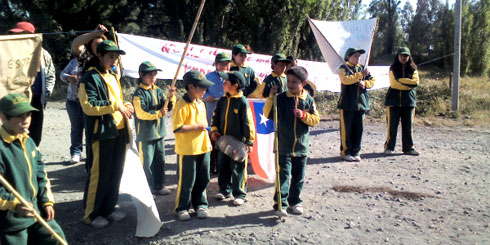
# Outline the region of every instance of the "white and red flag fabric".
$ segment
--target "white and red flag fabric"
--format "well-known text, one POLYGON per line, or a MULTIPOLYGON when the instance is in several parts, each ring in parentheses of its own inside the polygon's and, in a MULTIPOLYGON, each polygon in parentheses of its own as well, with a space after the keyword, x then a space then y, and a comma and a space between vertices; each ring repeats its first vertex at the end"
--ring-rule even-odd
POLYGON ((254 123, 256 126, 256 133, 253 148, 253 152, 249 155, 254 173, 267 182, 273 183, 275 179, 275 168, 273 148, 274 142, 274 122, 270 120, 264 115, 263 108, 265 104, 265 100, 259 99, 249 99, 249 104, 254 116, 254 123))

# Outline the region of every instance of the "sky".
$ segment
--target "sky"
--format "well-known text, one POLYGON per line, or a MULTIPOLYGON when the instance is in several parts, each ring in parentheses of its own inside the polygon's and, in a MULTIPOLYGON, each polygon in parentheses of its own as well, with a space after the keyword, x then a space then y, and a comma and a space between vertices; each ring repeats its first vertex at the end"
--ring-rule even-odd
MULTIPOLYGON (((400 6, 402 9, 405 4, 405 2, 409 1, 412 6, 415 12, 416 9, 417 1, 418 0, 401 0, 400 6)), ((366 9, 367 8, 372 0, 362 0, 362 4, 366 5, 366 9)), ((455 0, 449 0, 449 3, 452 9, 452 5, 456 4, 455 3, 455 0)), ((444 3, 447 1, 445 0, 440 0, 444 3)))

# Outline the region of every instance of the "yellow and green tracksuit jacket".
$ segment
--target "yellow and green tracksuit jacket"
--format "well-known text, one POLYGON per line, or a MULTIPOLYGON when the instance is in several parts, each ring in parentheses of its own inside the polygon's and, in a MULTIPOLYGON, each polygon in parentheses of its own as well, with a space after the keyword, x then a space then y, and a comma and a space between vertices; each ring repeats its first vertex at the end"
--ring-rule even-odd
MULTIPOLYGON (((15 136, 9 134, 1 126, 0 131, 0 135, 2 139, 0 143, 0 173, 24 199, 32 204, 34 208, 38 213, 43 214, 45 206, 52 206, 54 203, 54 197, 51 191, 51 187, 40 152, 38 151, 34 142, 26 133, 15 136)), ((25 229, 36 222, 35 218, 31 217, 20 217, 15 211, 16 206, 21 203, 14 195, 7 191, 5 187, 0 184, 0 232, 10 232, 25 229)))
POLYGON ((208 131, 202 131, 194 130, 183 133, 177 133, 184 125, 207 124, 206 109, 205 104, 200 99, 196 99, 196 101, 192 101, 186 93, 182 98, 177 101, 172 114, 172 127, 175 134, 175 153, 182 155, 199 155, 212 151, 212 146, 208 131))
MULTIPOLYGON (((115 121, 115 117, 120 117, 122 116, 118 110, 118 106, 113 97, 111 100, 109 89, 103 77, 111 75, 117 80, 117 84, 120 88, 119 80, 116 74, 111 71, 107 73, 98 65, 89 69, 80 80, 78 92, 79 100, 83 111, 86 116, 85 119, 85 126, 87 142, 91 142, 111 138, 118 136, 118 126, 115 121)), ((122 91, 120 91, 120 99, 122 102, 122 91)))
POLYGON ((237 71, 241 72, 244 76, 246 80, 246 83, 244 87, 243 94, 246 97, 252 94, 257 89, 259 82, 258 83, 258 78, 256 78, 254 70, 250 67, 246 65, 238 66, 233 62, 232 62, 231 66, 230 71, 237 71))
POLYGON ((385 106, 396 107, 416 107, 416 88, 419 84, 419 76, 417 70, 413 71, 407 68, 402 67, 400 74, 395 74, 394 70, 390 70, 389 74, 390 82, 390 87, 386 95, 385 102, 385 106))
POLYGON ((233 96, 227 93, 219 99, 212 118, 212 123, 211 132, 218 132, 222 135, 230 135, 247 145, 252 146, 255 138, 255 127, 251 110, 247 101, 242 92, 240 91, 239 93, 233 96))
MULTIPOLYGON (((309 141, 309 127, 318 125, 320 120, 320 116, 316 108, 314 99, 313 99, 304 88, 300 96, 296 96, 288 91, 281 93, 277 95, 278 120, 277 124, 278 132, 279 155, 283 155, 297 157, 303 157, 308 155, 309 141), (302 120, 294 116, 294 108, 300 109, 305 113, 305 117, 302 120)), ((267 97, 267 99, 263 109, 264 115, 270 119, 273 119, 273 107, 274 101, 273 96, 267 97)))
MULTIPOLYGON (((148 86, 141 82, 133 95, 133 104, 135 111, 135 126, 137 134, 137 141, 147 141, 160 139, 166 136, 166 121, 160 110, 164 106, 166 98, 162 89, 155 85, 148 86)), ((176 101, 176 96, 171 96, 168 106, 170 112, 176 101)))
POLYGON ((374 84, 375 79, 370 75, 364 77, 361 71, 365 68, 361 64, 354 65, 349 62, 345 62, 347 63, 343 65, 339 68, 339 77, 341 81, 341 94, 339 99, 337 108, 340 109, 358 111, 366 111, 370 109, 370 102, 369 95, 366 89, 372 88, 374 84), (365 88, 361 88, 358 81, 365 81, 366 85, 365 88))
POLYGON ((274 71, 271 74, 266 77, 263 81, 263 85, 262 96, 264 98, 268 98, 270 93, 270 89, 274 86, 278 86, 278 93, 280 93, 284 91, 287 91, 287 78, 285 74, 279 75, 281 76, 277 75, 274 71))

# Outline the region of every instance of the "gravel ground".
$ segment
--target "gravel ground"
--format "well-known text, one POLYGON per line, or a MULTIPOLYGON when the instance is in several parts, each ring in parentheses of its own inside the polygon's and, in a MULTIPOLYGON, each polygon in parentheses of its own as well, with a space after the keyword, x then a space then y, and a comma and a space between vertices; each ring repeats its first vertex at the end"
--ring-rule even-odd
MULTIPOLYGON (((213 199, 218 189, 216 176, 212 176, 208 191, 210 206, 208 219, 200 220, 193 216, 190 222, 178 222, 173 212, 177 179, 176 174, 176 156, 173 151, 174 137, 172 133, 166 138, 167 150, 166 164, 167 184, 174 192, 168 196, 158 197, 156 201, 164 226, 154 238, 135 238, 136 213, 128 196, 120 196, 120 207, 129 214, 125 220, 113 223, 102 229, 96 229, 82 223, 83 210, 81 201, 86 174, 83 162, 75 165, 66 165, 69 158, 69 123, 64 102, 50 102, 45 112, 44 135, 40 148, 47 166, 56 200, 56 218, 64 230, 69 244, 381 244, 490 244, 490 179, 490 132, 488 128, 438 127, 416 126, 414 132, 414 141, 422 156, 415 157, 399 154, 387 157, 381 154, 386 134, 386 124, 374 121, 366 120, 361 163, 342 162, 339 157, 339 140, 338 121, 323 121, 311 131, 311 144, 304 189, 302 195, 305 211, 303 215, 277 219, 272 212, 273 185, 263 182, 252 175, 249 179, 249 190, 246 203, 240 207, 234 207, 230 202, 220 202, 213 199)), ((395 150, 399 151, 401 147, 398 143, 395 150)))

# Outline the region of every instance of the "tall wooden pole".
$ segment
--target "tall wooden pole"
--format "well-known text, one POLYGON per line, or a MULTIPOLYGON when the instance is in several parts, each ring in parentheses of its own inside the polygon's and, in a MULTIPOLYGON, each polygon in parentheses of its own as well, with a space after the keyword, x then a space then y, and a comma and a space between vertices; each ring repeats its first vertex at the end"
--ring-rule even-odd
MULTIPOLYGON (((201 15, 205 2, 205 0, 202 0, 194 21, 192 28, 185 46, 184 51, 183 53, 173 80, 170 86, 173 87, 175 86, 180 69, 187 53, 190 43, 192 39, 201 15)), ((164 107, 164 108, 168 106, 169 100, 168 96, 165 102, 164 107)))
POLYGON ((460 65, 461 41, 461 20, 462 0, 456 0, 455 10, 456 14, 455 21, 454 44, 454 54, 455 52, 453 63, 453 70, 452 103, 452 110, 456 112, 459 108, 459 97, 460 65))

